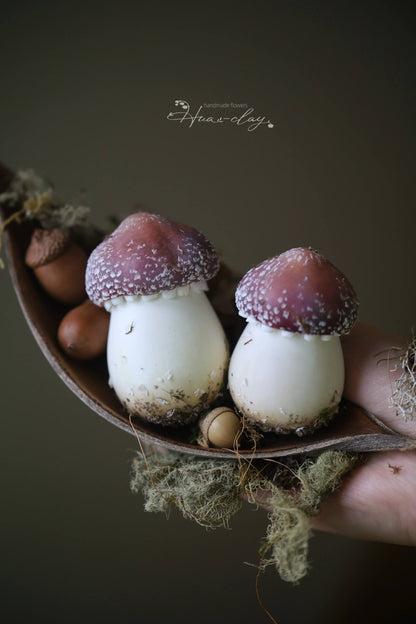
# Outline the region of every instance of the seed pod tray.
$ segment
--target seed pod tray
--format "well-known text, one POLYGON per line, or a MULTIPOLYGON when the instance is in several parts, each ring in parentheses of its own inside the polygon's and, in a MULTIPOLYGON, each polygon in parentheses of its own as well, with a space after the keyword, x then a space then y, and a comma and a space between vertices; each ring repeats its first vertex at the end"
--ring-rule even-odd
MULTIPOLYGON (((406 450, 416 448, 416 440, 399 434, 386 426, 374 415, 343 399, 339 412, 327 426, 305 436, 265 434, 255 448, 241 448, 237 450, 206 448, 189 442, 191 434, 190 427, 171 428, 155 426, 136 417, 130 418, 108 385, 106 362, 104 357, 88 361, 79 361, 71 359, 62 352, 57 341, 58 326, 68 308, 56 302, 42 290, 32 272, 25 264, 24 255, 36 223, 32 220, 19 223, 10 223, 4 233, 4 245, 13 286, 26 321, 40 349, 56 373, 74 394, 86 404, 91 410, 110 423, 130 434, 138 435, 143 442, 180 452, 201 456, 236 459, 237 452, 243 458, 271 458, 299 454, 309 454, 326 449, 336 449, 361 452, 391 450, 406 450)), ((4 205, 0 210, 2 221, 11 213, 4 205)), ((6 175, 2 176, 0 170, 0 193, 5 189, 6 175)))

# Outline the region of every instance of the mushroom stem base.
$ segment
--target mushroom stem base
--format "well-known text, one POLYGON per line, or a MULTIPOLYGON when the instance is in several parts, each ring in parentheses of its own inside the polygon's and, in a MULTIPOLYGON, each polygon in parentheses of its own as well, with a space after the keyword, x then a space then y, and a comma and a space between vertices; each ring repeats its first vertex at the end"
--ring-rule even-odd
POLYGON ((212 307, 204 293, 191 290, 186 295, 169 297, 161 296, 152 300, 142 300, 123 301, 112 307, 107 348, 107 358, 110 382, 119 399, 129 412, 158 425, 174 425, 192 423, 201 412, 210 406, 223 388, 225 372, 228 361, 228 347, 224 332, 212 307))
POLYGON ((325 424, 337 410, 342 394, 344 382, 344 368, 343 355, 339 337, 335 335, 328 336, 308 335, 267 328, 256 322, 249 322, 240 338, 232 355, 229 369, 229 388, 235 404, 240 411, 264 430, 280 433, 295 432, 301 435, 325 424))

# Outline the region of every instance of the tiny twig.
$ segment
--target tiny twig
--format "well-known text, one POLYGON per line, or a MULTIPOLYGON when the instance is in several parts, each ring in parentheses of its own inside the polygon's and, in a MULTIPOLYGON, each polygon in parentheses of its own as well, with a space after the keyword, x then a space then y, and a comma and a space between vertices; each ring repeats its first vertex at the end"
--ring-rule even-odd
POLYGON ((269 550, 272 548, 273 544, 268 544, 264 549, 261 555, 259 563, 257 567, 257 571, 255 583, 255 587, 257 600, 259 605, 274 624, 277 624, 277 622, 270 612, 265 606, 261 597, 260 592, 259 585, 260 575, 262 571, 262 564, 265 557, 269 550))

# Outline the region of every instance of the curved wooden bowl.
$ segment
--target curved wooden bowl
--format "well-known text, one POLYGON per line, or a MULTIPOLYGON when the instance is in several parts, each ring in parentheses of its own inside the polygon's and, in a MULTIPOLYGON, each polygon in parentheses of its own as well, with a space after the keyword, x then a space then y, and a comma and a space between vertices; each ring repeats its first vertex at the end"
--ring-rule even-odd
MULTIPOLYGON (((191 430, 187 427, 174 429, 154 426, 137 418, 131 420, 108 385, 108 377, 105 358, 85 362, 70 359, 60 350, 56 336, 60 321, 68 309, 50 298, 41 288, 31 270, 24 264, 24 255, 35 224, 28 221, 20 224, 12 223, 5 229, 4 242, 12 282, 25 318, 41 350, 56 373, 73 392, 97 414, 112 424, 131 434, 138 435, 143 442, 180 452, 207 457, 236 458, 236 451, 225 449, 208 449, 189 442, 191 430)), ((325 449, 340 449, 353 451, 402 450, 416 448, 416 440, 399 434, 388 428, 374 416, 348 402, 343 402, 339 412, 329 425, 309 435, 303 436, 266 434, 255 451, 248 449, 239 449, 239 455, 243 458, 268 458, 316 452, 325 449)), ((12 177, 10 172, 0 165, 0 193, 6 189, 12 177)), ((0 207, 0 214, 3 221, 10 213, 9 209, 0 207)))

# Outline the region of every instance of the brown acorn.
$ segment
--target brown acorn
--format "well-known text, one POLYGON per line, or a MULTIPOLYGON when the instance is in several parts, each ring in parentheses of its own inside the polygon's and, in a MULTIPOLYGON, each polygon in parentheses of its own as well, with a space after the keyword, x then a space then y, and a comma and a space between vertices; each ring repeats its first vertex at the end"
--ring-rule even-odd
POLYGON ((57 228, 49 230, 38 228, 33 232, 30 244, 26 252, 25 261, 28 266, 32 268, 38 280, 46 292, 54 298, 62 303, 70 305, 78 305, 86 298, 85 285, 85 273, 88 257, 86 253, 71 237, 70 232, 66 229, 57 228))
POLYGON ((202 446, 213 446, 219 448, 233 448, 237 438, 242 429, 242 425, 240 420, 236 413, 230 407, 218 407, 206 413, 199 421, 200 433, 198 441, 202 446))
POLYGON ((105 353, 109 326, 110 314, 104 309, 93 304, 90 300, 86 300, 80 305, 69 311, 63 318, 58 329, 58 341, 61 347, 66 354, 73 358, 83 360, 92 359, 105 353))

